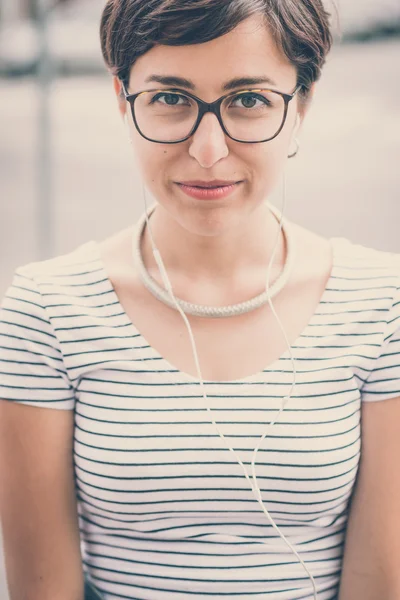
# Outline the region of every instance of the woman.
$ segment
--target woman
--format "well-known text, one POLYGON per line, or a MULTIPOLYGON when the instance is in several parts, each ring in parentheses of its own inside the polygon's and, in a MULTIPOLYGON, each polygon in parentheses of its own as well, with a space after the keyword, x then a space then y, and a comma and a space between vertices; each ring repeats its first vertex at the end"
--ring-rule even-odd
POLYGON ((399 256, 360 246, 344 238, 324 238, 283 218, 267 199, 282 180, 288 157, 297 154, 297 137, 331 43, 328 15, 319 0, 108 0, 101 23, 102 47, 145 186, 156 201, 136 224, 101 242, 90 241, 67 255, 20 267, 3 301, 0 326, 2 485, 2 508, 7 572, 12 600, 91 598, 160 600, 188 598, 390 600, 400 597, 399 515, 400 484, 395 455, 400 451, 396 420, 400 415, 400 335, 399 256))

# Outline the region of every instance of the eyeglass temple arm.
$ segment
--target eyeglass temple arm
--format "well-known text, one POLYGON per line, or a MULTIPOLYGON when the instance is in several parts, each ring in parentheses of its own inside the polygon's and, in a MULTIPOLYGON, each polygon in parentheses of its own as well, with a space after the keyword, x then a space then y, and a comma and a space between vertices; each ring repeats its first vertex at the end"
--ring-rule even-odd
POLYGON ((126 99, 129 94, 127 90, 125 81, 121 80, 119 81, 121 81, 121 86, 125 97, 126 99))
POLYGON ((302 84, 299 84, 295 89, 290 96, 293 98, 300 90, 303 86, 302 84))

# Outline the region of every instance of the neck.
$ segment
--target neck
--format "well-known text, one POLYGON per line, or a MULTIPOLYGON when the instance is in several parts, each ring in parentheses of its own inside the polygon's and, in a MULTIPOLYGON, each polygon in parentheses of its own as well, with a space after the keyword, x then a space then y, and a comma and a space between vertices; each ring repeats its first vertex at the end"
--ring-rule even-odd
MULTIPOLYGON (((237 224, 214 236, 193 233, 187 230, 159 204, 150 218, 150 225, 156 245, 159 250, 168 272, 192 282, 206 280, 224 280, 230 283, 245 273, 255 273, 259 271, 264 276, 272 255, 279 231, 279 223, 268 207, 267 203, 264 203, 237 224)), ((159 282, 158 268, 154 259, 148 231, 146 226, 142 246, 143 259, 149 273, 159 282)), ((279 274, 285 261, 285 245, 281 232, 270 275, 279 274)))

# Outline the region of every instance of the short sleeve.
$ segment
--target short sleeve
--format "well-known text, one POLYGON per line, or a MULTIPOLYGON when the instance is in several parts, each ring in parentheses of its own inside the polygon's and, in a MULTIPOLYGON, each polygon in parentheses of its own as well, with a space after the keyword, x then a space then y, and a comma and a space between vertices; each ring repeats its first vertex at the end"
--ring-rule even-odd
POLYGON ((26 267, 20 267, 15 271, 13 279, 0 305, 0 399, 13 401, 30 405, 50 408, 72 410, 75 405, 74 389, 65 369, 61 349, 34 278, 29 275, 26 267))
POLYGON ((378 357, 375 359, 367 378, 361 389, 361 401, 377 401, 396 397, 400 395, 400 288, 397 288, 393 303, 389 312, 382 344, 378 357))

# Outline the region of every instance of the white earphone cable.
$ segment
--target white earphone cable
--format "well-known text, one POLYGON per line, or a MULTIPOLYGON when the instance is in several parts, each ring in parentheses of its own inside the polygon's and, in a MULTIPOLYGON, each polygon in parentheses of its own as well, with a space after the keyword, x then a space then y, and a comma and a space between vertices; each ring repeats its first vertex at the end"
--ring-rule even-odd
MULTIPOLYGON (((314 578, 296 550, 279 529, 270 515, 262 500, 262 495, 257 480, 255 468, 256 456, 261 444, 268 433, 270 427, 274 425, 290 399, 296 384, 296 373, 295 360, 285 331, 272 303, 271 298, 268 294, 268 302, 272 312, 277 321, 285 339, 290 354, 293 370, 293 380, 289 395, 282 397, 282 403, 277 415, 268 425, 268 429, 262 436, 253 452, 251 466, 253 482, 251 480, 244 465, 234 449, 229 444, 212 416, 212 410, 207 404, 207 398, 204 387, 204 383, 199 362, 196 345, 191 327, 187 317, 174 296, 173 289, 159 251, 156 246, 150 224, 144 183, 142 181, 146 222, 153 253, 156 262, 163 282, 187 328, 192 348, 194 360, 201 390, 212 423, 228 449, 234 454, 241 467, 255 497, 272 526, 301 564, 306 572, 312 584, 314 600, 318 600, 316 585, 314 578)), ((283 216, 286 198, 286 171, 283 175, 283 199, 280 223, 273 252, 267 270, 266 292, 269 292, 270 273, 282 229, 283 216)), ((124 119, 127 125, 129 130, 128 120, 124 119)), ((300 122, 297 120, 296 125, 300 122)))
MULTIPOLYGON (((262 442, 265 438, 269 430, 264 433, 253 453, 253 458, 251 462, 253 481, 252 483, 245 467, 236 452, 229 444, 224 435, 220 430, 212 415, 212 410, 209 406, 205 406, 208 412, 212 423, 228 449, 234 454, 238 462, 242 468, 252 490, 264 513, 267 517, 273 527, 302 565, 311 581, 313 588, 314 600, 318 600, 315 581, 312 575, 294 547, 280 531, 267 510, 262 500, 261 490, 258 485, 255 469, 256 456, 262 442)), ((158 266, 162 280, 184 321, 188 331, 193 353, 196 369, 204 400, 208 401, 204 388, 204 383, 198 358, 198 355, 192 330, 187 317, 178 303, 174 295, 171 283, 164 265, 160 253, 156 247, 148 216, 148 210, 144 184, 143 186, 146 220, 154 257, 158 266)), ((285 339, 291 358, 293 369, 293 382, 288 396, 284 396, 281 407, 278 412, 274 420, 269 423, 268 427, 273 426, 289 401, 294 388, 296 384, 296 375, 295 360, 285 331, 269 296, 268 302, 272 312, 277 320, 285 339)), ((277 238, 268 268, 267 275, 266 291, 269 291, 270 272, 274 257, 277 249, 282 228, 283 214, 283 205, 277 238)), ((284 195, 284 202, 286 197, 286 177, 285 173, 283 179, 284 195)))

